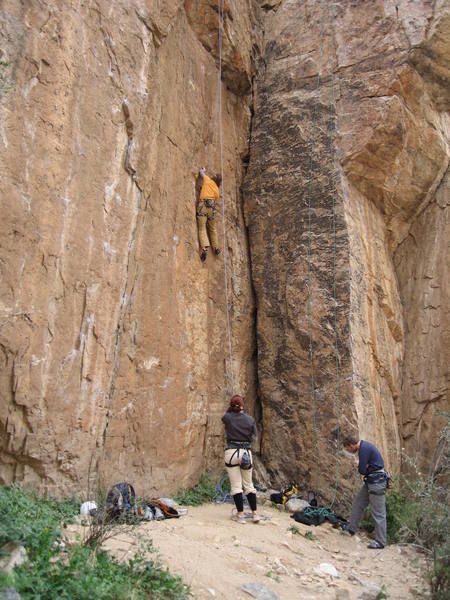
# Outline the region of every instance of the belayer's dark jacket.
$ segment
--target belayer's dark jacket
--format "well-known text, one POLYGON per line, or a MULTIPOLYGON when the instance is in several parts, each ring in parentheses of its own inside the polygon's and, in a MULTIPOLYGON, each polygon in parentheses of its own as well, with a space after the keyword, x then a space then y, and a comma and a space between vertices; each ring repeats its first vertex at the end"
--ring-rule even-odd
POLYGON ((359 448, 359 461, 358 470, 360 474, 366 476, 377 471, 384 469, 384 461, 379 451, 376 446, 368 442, 361 440, 359 448))
POLYGON ((229 445, 233 442, 251 442, 253 440, 257 439, 257 430, 254 418, 243 411, 238 413, 232 412, 230 407, 221 419, 225 426, 227 443, 229 445))

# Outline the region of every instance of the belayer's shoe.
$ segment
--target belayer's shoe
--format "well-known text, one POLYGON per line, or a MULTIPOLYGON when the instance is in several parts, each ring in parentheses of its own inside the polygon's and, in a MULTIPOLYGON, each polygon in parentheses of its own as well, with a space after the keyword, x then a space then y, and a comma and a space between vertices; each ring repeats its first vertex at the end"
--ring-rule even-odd
POLYGON ((370 549, 383 549, 384 547, 385 546, 376 540, 372 542, 367 546, 370 549))
POLYGON ((355 530, 354 532, 351 528, 350 530, 348 523, 342 523, 341 526, 342 530, 348 533, 350 534, 348 535, 354 536, 355 534, 355 530))
POLYGON ((221 251, 221 249, 219 248, 215 248, 215 250, 214 251, 216 256, 220 255, 221 251))
POLYGON ((202 262, 205 262, 207 257, 207 250, 205 249, 203 249, 200 256, 202 262))
POLYGON ((246 522, 245 516, 242 516, 237 514, 233 514, 231 518, 234 521, 240 524, 246 524, 247 520, 246 522))

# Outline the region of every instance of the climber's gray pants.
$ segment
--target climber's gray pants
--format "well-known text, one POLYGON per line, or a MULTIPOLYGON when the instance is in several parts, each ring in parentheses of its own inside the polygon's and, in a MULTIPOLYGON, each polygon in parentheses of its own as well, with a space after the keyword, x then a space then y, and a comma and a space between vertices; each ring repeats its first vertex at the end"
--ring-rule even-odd
POLYGON ((355 533, 358 529, 367 505, 370 504, 371 513, 375 523, 375 528, 376 540, 384 546, 386 545, 386 511, 385 496, 386 484, 384 481, 376 484, 369 484, 365 483, 360 490, 353 501, 349 527, 355 533))

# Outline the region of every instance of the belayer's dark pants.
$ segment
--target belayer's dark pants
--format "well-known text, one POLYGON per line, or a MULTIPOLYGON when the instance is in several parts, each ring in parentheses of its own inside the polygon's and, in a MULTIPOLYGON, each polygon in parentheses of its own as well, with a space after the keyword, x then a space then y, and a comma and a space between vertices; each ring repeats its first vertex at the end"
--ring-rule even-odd
POLYGON ((383 482, 372 484, 365 483, 360 490, 353 501, 351 515, 349 525, 349 529, 355 532, 357 531, 366 508, 370 504, 371 513, 375 523, 375 528, 376 540, 384 546, 386 545, 387 526, 386 525, 386 513, 385 496, 386 484, 384 480, 383 482))

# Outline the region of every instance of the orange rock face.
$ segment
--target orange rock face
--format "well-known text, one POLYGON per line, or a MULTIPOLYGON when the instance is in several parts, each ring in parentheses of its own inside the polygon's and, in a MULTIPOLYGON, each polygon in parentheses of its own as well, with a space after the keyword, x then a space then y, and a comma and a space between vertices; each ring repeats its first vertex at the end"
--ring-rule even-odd
MULTIPOLYGON (((0 410, 2 449, 1 481, 29 482, 46 491, 87 490, 89 472, 93 480, 131 479, 141 491, 169 490, 192 484, 204 468, 221 463, 223 429, 220 420, 232 391, 225 297, 223 256, 209 257, 205 267, 199 260, 196 218, 196 178, 201 165, 220 171, 217 48, 206 50, 202 37, 212 28, 217 38, 218 16, 213 3, 184 8, 184 2, 126 2, 73 5, 69 2, 28 3, 24 13, 15 1, 2 3, 2 109, 1 128, 2 197, 5 208, 2 223, 2 401, 0 410)), ((254 306, 239 188, 242 172, 240 156, 248 155, 249 98, 229 91, 226 72, 222 84, 223 155, 228 291, 235 390, 245 394, 251 409, 255 399, 254 306)), ((247 31, 234 31, 230 13, 226 20, 224 65, 239 78, 249 63, 247 31), (237 51, 242 56, 238 67, 230 63, 237 51)), ((250 19, 250 4, 239 2, 240 22, 250 19)), ((217 226, 223 244, 220 207, 217 226)), ((237 13, 237 3, 226 10, 237 13)))
MULTIPOLYGON (((1 257, 0 483, 25 482, 47 492, 67 493, 122 479, 132 480, 138 493, 169 492, 195 483, 204 468, 222 471, 223 428, 220 420, 232 391, 242 393, 261 430, 260 474, 276 485, 288 478, 301 479, 305 487, 318 484, 325 499, 333 497, 337 462, 336 429, 339 421, 379 446, 391 469, 399 471, 401 447, 427 464, 442 421, 435 408, 448 408, 448 273, 444 253, 448 241, 449 71, 450 11, 444 2, 326 3, 280 1, 228 0, 223 3, 222 53, 219 44, 219 9, 216 0, 121 1, 73 4, 67 1, 18 3, 8 0, 1 4, 0 83, 1 257), (214 173, 223 167, 224 224, 221 205, 217 222, 224 253, 200 263, 196 224, 197 172, 202 165, 214 173)), ((341 456, 339 497, 345 502, 354 466, 341 456)))

